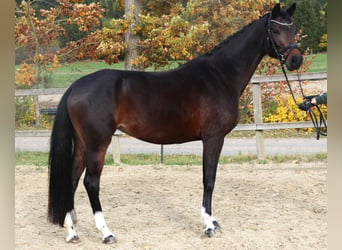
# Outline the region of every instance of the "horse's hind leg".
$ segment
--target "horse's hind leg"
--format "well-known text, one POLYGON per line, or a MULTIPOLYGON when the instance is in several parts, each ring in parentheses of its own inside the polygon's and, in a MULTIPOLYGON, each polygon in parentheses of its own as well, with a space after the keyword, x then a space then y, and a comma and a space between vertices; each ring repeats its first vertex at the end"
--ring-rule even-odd
POLYGON ((100 178, 103 167, 106 150, 108 145, 103 147, 99 150, 87 151, 87 167, 85 175, 84 182, 92 208, 94 215, 96 225, 97 229, 101 231, 103 236, 103 242, 107 244, 116 242, 114 234, 110 231, 105 222, 99 197, 99 192, 100 178))
MULTIPOLYGON (((74 202, 74 198, 75 194, 79 181, 79 180, 85 168, 85 157, 86 157, 85 153, 85 149, 81 141, 76 138, 74 140, 75 143, 72 170, 73 200, 74 202)), ((67 230, 68 234, 65 238, 67 242, 77 242, 79 241, 79 237, 76 232, 75 228, 75 224, 77 223, 76 213, 74 209, 74 205, 73 204, 73 209, 68 212, 67 213, 64 222, 64 226, 67 230)))

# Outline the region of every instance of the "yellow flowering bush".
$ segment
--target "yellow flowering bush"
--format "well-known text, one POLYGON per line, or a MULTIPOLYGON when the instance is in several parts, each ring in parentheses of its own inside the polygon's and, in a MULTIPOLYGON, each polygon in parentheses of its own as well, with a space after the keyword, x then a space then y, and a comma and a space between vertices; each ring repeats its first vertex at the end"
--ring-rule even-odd
MULTIPOLYGON (((264 116, 264 122, 294 122, 311 121, 310 117, 307 113, 307 112, 300 110, 294 101, 291 95, 287 95, 283 96, 279 96, 275 98, 276 106, 275 111, 271 112, 264 116)), ((320 105, 320 108, 325 118, 327 117, 327 106, 325 105, 320 105)), ((300 103, 303 101, 301 98, 297 98, 295 102, 300 103)), ((315 109, 312 110, 316 113, 317 117, 319 117, 318 111, 315 109)), ((312 129, 307 129, 308 131, 312 131, 312 129)))
MULTIPOLYGON (((289 122, 306 121, 310 119, 305 112, 299 109, 295 103, 291 95, 284 95, 286 96, 281 96, 275 97, 275 99, 277 106, 274 113, 270 113, 265 116, 264 119, 265 122, 289 122)), ((296 99, 297 103, 299 103, 303 101, 298 98, 296 99)))

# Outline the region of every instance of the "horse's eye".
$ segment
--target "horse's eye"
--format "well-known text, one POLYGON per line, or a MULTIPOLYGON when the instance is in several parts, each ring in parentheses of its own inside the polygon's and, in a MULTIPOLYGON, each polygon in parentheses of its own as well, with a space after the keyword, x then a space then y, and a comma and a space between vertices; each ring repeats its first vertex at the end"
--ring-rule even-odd
POLYGON ((280 31, 278 30, 272 30, 274 34, 280 34, 280 31))

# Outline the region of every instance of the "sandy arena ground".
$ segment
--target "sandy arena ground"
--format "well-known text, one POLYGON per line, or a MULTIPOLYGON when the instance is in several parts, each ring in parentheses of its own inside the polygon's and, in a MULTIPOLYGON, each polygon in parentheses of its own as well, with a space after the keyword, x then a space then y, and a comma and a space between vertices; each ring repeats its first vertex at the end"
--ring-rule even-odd
POLYGON ((105 166, 101 181, 101 200, 107 224, 116 235, 118 243, 108 246, 101 243, 101 235, 96 229, 89 202, 83 184, 78 187, 75 204, 78 217, 77 231, 81 240, 78 244, 65 243, 64 238, 66 233, 64 229, 48 223, 46 219, 48 176, 46 167, 26 166, 17 166, 15 179, 16 198, 15 225, 16 249, 179 249, 321 249, 327 249, 327 163, 298 163, 294 164, 240 164, 223 165, 219 167, 213 201, 214 214, 223 228, 212 238, 207 238, 202 234, 203 225, 200 219, 200 208, 202 196, 202 179, 201 166, 105 166))

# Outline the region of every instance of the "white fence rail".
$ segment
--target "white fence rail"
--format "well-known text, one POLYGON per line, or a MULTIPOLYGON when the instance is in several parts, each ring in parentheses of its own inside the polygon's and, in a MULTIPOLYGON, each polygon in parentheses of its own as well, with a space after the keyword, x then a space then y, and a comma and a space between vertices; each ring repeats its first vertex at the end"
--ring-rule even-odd
MULTIPOLYGON (((267 82, 276 82, 285 80, 283 75, 275 75, 266 77, 256 76, 252 76, 251 82, 253 85, 253 101, 254 119, 255 123, 251 124, 239 124, 233 129, 236 131, 240 131, 251 130, 256 131, 256 137, 257 153, 258 159, 264 159, 265 156, 263 130, 267 130, 297 128, 313 128, 313 124, 309 122, 274 123, 262 123, 261 89, 260 84, 267 82)), ((40 110, 38 96, 43 95, 63 95, 67 88, 51 88, 49 89, 39 89, 15 90, 15 96, 34 96, 35 108, 37 125, 40 125, 40 110)), ((52 131, 48 130, 40 130, 34 131, 16 131, 15 136, 18 137, 25 137, 32 136, 49 137, 52 131)), ((119 136, 123 134, 118 130, 113 137, 112 145, 113 147, 113 156, 115 162, 120 162, 120 157, 119 136)), ((300 79, 312 81, 323 80, 327 79, 327 72, 322 72, 320 73, 305 73, 300 75, 300 79)), ((292 75, 288 74, 288 80, 297 80, 297 74, 292 75)), ((161 152, 163 152, 163 147, 161 147, 161 152)))

